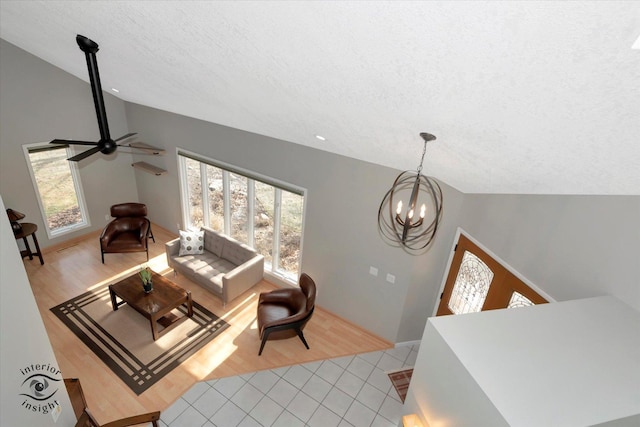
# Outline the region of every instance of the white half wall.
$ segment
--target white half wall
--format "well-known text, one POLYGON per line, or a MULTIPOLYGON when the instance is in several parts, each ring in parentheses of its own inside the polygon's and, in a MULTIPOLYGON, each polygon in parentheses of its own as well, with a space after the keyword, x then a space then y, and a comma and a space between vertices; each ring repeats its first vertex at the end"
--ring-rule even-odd
MULTIPOLYGON (((29 283, 9 221, 6 215, 4 202, 0 195, 0 267, 0 346, 2 353, 0 360, 0 426, 73 426, 76 421, 62 377, 29 283), (58 389, 51 398, 39 401, 23 394, 35 395, 31 381, 38 381, 44 384, 45 379, 47 384, 41 392, 43 397, 48 396, 53 390, 58 389), (50 413, 56 401, 60 404, 62 411, 56 423, 50 413), (46 379, 43 374, 54 379, 46 379)), ((36 257, 32 262, 39 262, 36 257)))
POLYGON ((456 316, 432 317, 427 323, 405 405, 405 413, 418 413, 431 426, 493 426, 508 425, 521 427, 614 425, 625 426, 637 425, 640 410, 640 313, 614 297, 606 296, 514 309, 496 310, 456 316))

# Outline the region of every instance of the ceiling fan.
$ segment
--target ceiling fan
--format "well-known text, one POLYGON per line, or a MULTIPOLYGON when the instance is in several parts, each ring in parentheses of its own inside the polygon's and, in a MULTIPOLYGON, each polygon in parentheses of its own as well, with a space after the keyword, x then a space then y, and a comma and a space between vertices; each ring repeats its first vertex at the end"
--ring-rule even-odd
MULTIPOLYGON (((104 102, 97 64, 96 53, 99 49, 98 44, 86 37, 81 35, 76 35, 76 41, 81 50, 85 53, 97 118, 100 134, 100 140, 95 142, 59 139, 55 139, 49 143, 56 144, 85 145, 94 147, 68 159, 70 161, 79 161, 88 157, 98 152, 105 154, 110 154, 116 151, 119 146, 125 146, 135 148, 134 144, 125 145, 121 144, 117 144, 117 142, 126 140, 138 134, 135 133, 129 133, 115 140, 111 139, 109 131, 104 102)), ((138 143, 147 147, 146 144, 138 143)))

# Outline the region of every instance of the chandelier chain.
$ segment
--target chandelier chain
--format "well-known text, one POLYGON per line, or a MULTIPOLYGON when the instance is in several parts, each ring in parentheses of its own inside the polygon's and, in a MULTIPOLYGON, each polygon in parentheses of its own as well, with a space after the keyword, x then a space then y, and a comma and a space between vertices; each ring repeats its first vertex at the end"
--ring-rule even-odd
POLYGON ((423 149, 422 156, 420 163, 417 169, 418 174, 420 174, 422 170, 423 166, 423 163, 426 152, 427 141, 424 141, 424 145, 423 149))

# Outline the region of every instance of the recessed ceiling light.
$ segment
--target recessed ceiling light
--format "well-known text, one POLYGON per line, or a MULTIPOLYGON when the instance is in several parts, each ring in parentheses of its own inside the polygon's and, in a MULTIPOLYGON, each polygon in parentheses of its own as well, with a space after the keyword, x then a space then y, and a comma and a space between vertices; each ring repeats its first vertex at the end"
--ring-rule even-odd
POLYGON ((315 136, 318 140, 325 141, 326 141, 326 138, 320 135, 315 135, 315 136))
POLYGON ((119 93, 119 90, 115 88, 111 88, 112 91, 118 93, 119 93))
POLYGON ((640 49, 640 35, 636 40, 632 46, 632 49, 640 49))

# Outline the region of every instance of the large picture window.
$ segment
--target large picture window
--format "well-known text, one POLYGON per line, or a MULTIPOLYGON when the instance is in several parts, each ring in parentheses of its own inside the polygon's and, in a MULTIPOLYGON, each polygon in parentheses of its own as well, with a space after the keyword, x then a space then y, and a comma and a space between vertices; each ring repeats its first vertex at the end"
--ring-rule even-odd
POLYGON ((30 173, 42 214, 48 238, 56 237, 89 226, 87 211, 83 195, 81 183, 76 164, 65 159, 73 155, 68 146, 42 144, 30 144, 23 146, 30 173))
POLYGON ((290 282, 297 283, 301 259, 305 194, 303 189, 229 165, 188 152, 179 150, 178 157, 183 208, 183 220, 186 228, 198 228, 203 225, 211 227, 253 247, 265 257, 265 270, 290 282))

